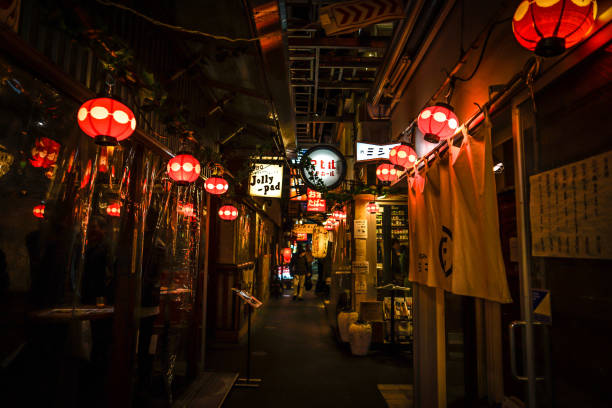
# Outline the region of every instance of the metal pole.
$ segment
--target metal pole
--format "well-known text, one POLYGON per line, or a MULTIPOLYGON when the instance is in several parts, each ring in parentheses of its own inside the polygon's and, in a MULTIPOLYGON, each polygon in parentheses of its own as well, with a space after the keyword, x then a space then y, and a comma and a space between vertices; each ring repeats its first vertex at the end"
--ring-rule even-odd
POLYGON ((527 201, 524 141, 521 123, 520 107, 513 103, 512 118, 513 134, 515 145, 515 169, 516 191, 516 202, 518 217, 517 223, 518 241, 520 256, 519 260, 521 295, 521 310, 522 318, 526 323, 524 332, 525 348, 525 356, 527 372, 527 407, 536 408, 536 385, 534 339, 532 315, 531 310, 531 293, 529 243, 527 217, 526 209, 528 205, 527 201))

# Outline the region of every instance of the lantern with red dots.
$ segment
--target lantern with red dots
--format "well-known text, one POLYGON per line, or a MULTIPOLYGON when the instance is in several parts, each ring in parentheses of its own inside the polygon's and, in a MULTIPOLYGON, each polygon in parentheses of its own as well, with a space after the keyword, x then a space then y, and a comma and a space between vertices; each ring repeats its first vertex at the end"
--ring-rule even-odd
POLYGON ((121 204, 119 203, 112 203, 114 204, 109 204, 106 209, 107 214, 112 217, 118 217, 120 216, 121 208, 121 204))
POLYGON ((136 128, 136 122, 134 114, 127 106, 116 100, 106 97, 90 99, 79 108, 77 116, 79 126, 83 132, 93 138, 98 145, 115 145, 120 141, 127 139, 133 133, 136 128))
POLYGON ((372 201, 367 204, 366 207, 367 212, 371 214, 374 214, 378 212, 379 208, 376 202, 372 201))
POLYGON ((331 223, 325 223, 324 226, 325 230, 330 231, 335 229, 335 225, 331 223))
POLYGON ((286 265, 287 264, 291 262, 292 255, 292 251, 291 248, 283 248, 281 252, 283 257, 283 261, 286 265))
POLYGON ((537 55, 545 57, 553 57, 559 55, 582 40, 592 29, 597 13, 597 5, 595 0, 523 0, 515 12, 512 23, 514 35, 520 45, 529 50, 534 51, 537 55))
POLYGON ((378 166, 376 170, 376 175, 379 180, 383 182, 391 182, 397 180, 399 175, 397 169, 393 165, 388 163, 385 163, 378 166))
POLYGON ((196 158, 189 154, 178 154, 168 162, 167 170, 169 177, 179 185, 187 185, 197 180, 200 174, 201 169, 199 161, 196 158))
POLYGON ((219 216, 222 220, 230 221, 235 220, 238 216, 238 210, 235 206, 231 205, 223 205, 219 210, 218 212, 219 216))
POLYGON ((40 204, 40 205, 35 206, 33 210, 33 214, 36 218, 40 218, 40 219, 44 218, 45 206, 44 204, 40 204))
POLYGON ((436 105, 425 108, 419 115, 418 120, 418 128, 424 135, 425 140, 431 143, 437 143, 441 140, 447 139, 454 135, 459 125, 458 119, 450 105, 443 103, 437 103, 436 105))
POLYGON ((416 153, 413 148, 407 145, 401 144, 392 148, 389 154, 389 160, 392 164, 401 166, 405 168, 415 163, 417 158, 416 153))
POLYGON ((205 183, 205 188, 208 193, 216 195, 220 195, 227 192, 229 187, 228 183, 224 178, 216 176, 208 178, 205 183))

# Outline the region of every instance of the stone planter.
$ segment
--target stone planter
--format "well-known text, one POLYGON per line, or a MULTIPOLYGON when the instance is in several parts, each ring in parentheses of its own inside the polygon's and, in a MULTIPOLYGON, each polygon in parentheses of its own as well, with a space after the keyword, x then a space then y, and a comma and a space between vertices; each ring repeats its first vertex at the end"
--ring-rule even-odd
POLYGON ((349 342, 349 326, 358 320, 358 312, 340 312, 337 318, 339 334, 342 342, 349 342))
POLYGON ((368 323, 352 323, 349 328, 349 336, 351 351, 353 355, 362 356, 367 355, 371 342, 372 336, 372 326, 368 323))

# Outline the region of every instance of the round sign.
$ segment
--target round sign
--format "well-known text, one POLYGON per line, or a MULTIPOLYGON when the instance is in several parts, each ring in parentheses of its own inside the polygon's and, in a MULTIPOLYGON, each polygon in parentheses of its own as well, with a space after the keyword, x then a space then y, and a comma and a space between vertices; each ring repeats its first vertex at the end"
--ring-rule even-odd
POLYGON ((329 190, 336 188, 344 179, 346 175, 346 161, 343 155, 337 149, 332 146, 324 145, 320 145, 311 148, 304 153, 300 163, 300 167, 302 178, 307 186, 316 191, 329 190))

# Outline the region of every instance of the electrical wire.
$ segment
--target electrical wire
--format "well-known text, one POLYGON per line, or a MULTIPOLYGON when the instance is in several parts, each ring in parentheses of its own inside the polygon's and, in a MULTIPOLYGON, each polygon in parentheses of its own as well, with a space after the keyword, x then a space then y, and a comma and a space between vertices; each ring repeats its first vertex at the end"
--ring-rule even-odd
POLYGON ((221 40, 231 42, 256 42, 264 37, 240 38, 232 38, 225 36, 213 34, 169 24, 156 20, 131 8, 121 4, 106 0, 95 0, 101 5, 113 7, 127 11, 145 20, 154 25, 163 27, 172 30, 180 32, 199 36, 217 40, 221 40))
POLYGON ((487 33, 487 35, 483 44, 481 52, 476 65, 470 75, 464 78, 459 77, 454 75, 452 79, 457 80, 464 82, 470 81, 474 77, 480 66, 482 61, 490 38, 495 28, 499 25, 507 22, 511 20, 511 18, 505 18, 507 19, 500 20, 492 24, 487 33))

